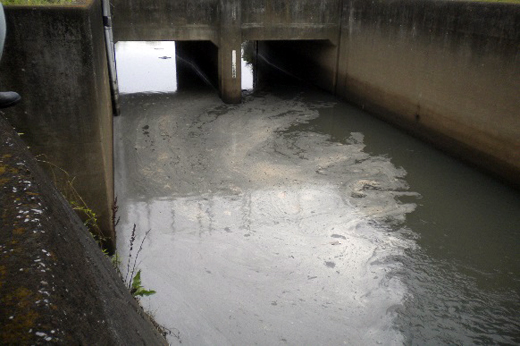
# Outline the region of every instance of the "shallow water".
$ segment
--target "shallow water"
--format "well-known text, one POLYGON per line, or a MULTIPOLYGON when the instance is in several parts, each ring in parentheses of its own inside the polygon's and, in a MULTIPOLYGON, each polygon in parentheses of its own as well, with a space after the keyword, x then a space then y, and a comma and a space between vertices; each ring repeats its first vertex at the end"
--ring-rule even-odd
POLYGON ((518 315, 520 287, 520 194, 355 108, 320 91, 288 80, 245 95, 242 105, 223 105, 212 88, 201 85, 195 89, 172 93, 132 93, 122 96, 122 116, 115 118, 116 188, 119 206, 118 247, 124 272, 128 267, 129 240, 134 223, 137 231, 130 268, 146 231, 150 230, 137 259, 145 287, 154 289, 158 293, 141 301, 159 323, 170 329, 169 342, 187 344, 491 344, 520 342, 518 315))

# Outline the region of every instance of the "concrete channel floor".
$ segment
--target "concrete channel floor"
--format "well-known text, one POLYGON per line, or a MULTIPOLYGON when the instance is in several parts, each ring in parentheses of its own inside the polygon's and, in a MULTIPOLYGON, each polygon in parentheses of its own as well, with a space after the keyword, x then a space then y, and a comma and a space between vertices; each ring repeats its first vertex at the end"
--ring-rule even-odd
POLYGON ((168 94, 132 94, 122 96, 122 116, 115 118, 116 190, 119 204, 118 247, 123 272, 136 261, 137 247, 143 242, 136 264, 142 271, 143 285, 158 292, 142 302, 158 322, 170 330, 169 342, 189 345, 302 344, 402 344, 403 338, 391 324, 408 291, 393 273, 400 266, 394 258, 413 245, 397 226, 416 205, 399 202, 397 197, 418 195, 407 190, 404 169, 395 167, 387 157, 364 153, 363 133, 347 133, 342 142, 305 127, 323 112, 334 111, 335 101, 310 100, 302 90, 276 96, 267 92, 246 96, 242 105, 224 105, 214 92, 203 90, 168 94), (129 253, 131 232, 135 223, 137 234, 130 260, 129 253))

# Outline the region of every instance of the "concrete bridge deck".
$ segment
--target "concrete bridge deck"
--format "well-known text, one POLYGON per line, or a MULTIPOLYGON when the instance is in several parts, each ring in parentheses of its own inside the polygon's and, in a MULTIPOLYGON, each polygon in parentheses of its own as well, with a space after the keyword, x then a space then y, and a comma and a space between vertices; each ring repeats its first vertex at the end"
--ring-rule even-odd
POLYGON ((211 41, 218 49, 218 83, 222 99, 227 103, 239 103, 241 99, 240 60, 241 42, 247 41, 296 40, 328 40, 337 48, 332 54, 335 60, 339 44, 342 8, 343 4, 342 0, 327 0, 318 2, 313 0, 291 1, 259 1, 221 0, 177 1, 113 0, 114 41, 145 41, 162 40, 185 41, 211 41))
POLYGON ((332 41, 337 41, 341 17, 342 0, 329 0, 319 1, 311 0, 291 1, 225 0, 202 0, 192 1, 182 0, 178 1, 112 0, 113 9, 114 37, 116 41, 149 40, 209 40, 218 46, 221 42, 220 36, 223 28, 230 25, 239 31, 242 40, 291 40, 328 39, 332 41))

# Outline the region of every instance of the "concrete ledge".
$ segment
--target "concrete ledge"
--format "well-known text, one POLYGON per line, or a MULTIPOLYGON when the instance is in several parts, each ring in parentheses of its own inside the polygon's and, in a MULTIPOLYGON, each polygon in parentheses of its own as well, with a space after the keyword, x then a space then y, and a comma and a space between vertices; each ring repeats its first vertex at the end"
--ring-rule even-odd
POLYGON ((80 344, 87 345, 166 345, 165 341, 152 324, 125 287, 109 260, 100 250, 79 219, 38 166, 33 156, 27 151, 26 146, 5 120, 0 116, 0 204, 2 208, 0 214, 0 307, 0 344, 39 344, 56 343, 66 345, 80 344))

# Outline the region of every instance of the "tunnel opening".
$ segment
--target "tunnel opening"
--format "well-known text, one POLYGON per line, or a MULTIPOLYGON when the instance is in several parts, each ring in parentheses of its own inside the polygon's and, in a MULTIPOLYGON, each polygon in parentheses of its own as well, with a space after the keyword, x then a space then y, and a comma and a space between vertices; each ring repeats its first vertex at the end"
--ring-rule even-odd
POLYGON ((178 81, 178 86, 179 90, 190 89, 205 88, 210 87, 218 91, 218 47, 209 41, 176 41, 176 61, 178 81))
MULTIPOLYGON (((141 93, 173 93, 188 89, 213 89, 218 93, 219 77, 218 67, 219 49, 212 41, 119 41, 115 46, 116 66, 120 94, 141 93)), ((246 92, 274 85, 303 82, 317 86, 334 93, 337 47, 327 40, 284 40, 282 41, 244 41, 241 47, 241 89, 246 92)))
POLYGON ((145 93, 173 93, 182 91, 186 89, 217 89, 218 83, 218 48, 209 41, 120 41, 115 44, 116 68, 120 94, 145 93))
POLYGON ((300 83, 302 82, 316 86, 332 93, 335 91, 336 80, 337 56, 337 46, 333 45, 329 40, 277 40, 275 41, 258 41, 255 43, 256 49, 257 61, 255 74, 258 86, 264 86, 275 83, 285 83, 292 79, 300 83))
POLYGON ((119 41, 115 45, 116 68, 120 94, 128 94, 144 92, 153 93, 169 93, 176 92, 178 87, 178 82, 176 70, 176 46, 174 41, 119 41))

